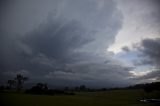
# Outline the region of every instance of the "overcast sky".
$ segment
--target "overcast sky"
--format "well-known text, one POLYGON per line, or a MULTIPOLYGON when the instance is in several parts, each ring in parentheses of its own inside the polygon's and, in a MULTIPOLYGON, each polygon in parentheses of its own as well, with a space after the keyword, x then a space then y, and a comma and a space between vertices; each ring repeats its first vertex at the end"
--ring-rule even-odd
POLYGON ((149 82, 160 81, 160 5, 160 0, 82 0, 15 0, 11 1, 7 0, 1 0, 0 3, 0 75, 0 83, 3 84, 9 79, 13 78, 17 74, 22 74, 25 76, 29 77, 28 83, 44 82, 54 86, 77 86, 84 84, 90 87, 110 87, 125 86, 133 84, 149 82))

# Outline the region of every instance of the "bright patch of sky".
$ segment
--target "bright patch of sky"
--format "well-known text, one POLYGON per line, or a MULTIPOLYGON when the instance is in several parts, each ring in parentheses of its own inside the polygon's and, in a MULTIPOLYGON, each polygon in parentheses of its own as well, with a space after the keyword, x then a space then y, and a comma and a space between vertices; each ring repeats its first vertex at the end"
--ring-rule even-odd
POLYGON ((136 0, 132 1, 126 0, 122 2, 123 1, 119 0, 117 4, 118 4, 119 11, 120 10, 121 10, 124 17, 123 26, 122 28, 117 35, 115 40, 114 44, 109 47, 108 50, 109 51, 111 51, 115 53, 118 53, 122 51, 121 49, 123 46, 127 46, 131 48, 133 44, 138 43, 143 39, 148 38, 155 38, 159 36, 160 30, 158 26, 159 23, 156 21, 158 20, 156 16, 157 16, 159 12, 158 11, 149 0, 143 1, 136 0), (139 4, 141 5, 136 5, 139 4))

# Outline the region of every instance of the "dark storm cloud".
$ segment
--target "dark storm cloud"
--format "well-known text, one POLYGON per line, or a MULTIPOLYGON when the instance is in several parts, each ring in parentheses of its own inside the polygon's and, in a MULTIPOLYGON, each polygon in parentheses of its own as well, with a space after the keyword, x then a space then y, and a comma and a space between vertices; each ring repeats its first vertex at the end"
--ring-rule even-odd
MULTIPOLYGON (((22 35, 10 34, 12 31, 8 34, 3 30, 0 35, 2 35, 0 40, 2 44, 0 48, 2 52, 0 54, 0 59, 1 79, 5 78, 7 75, 10 76, 14 73, 25 73, 29 77, 38 81, 45 81, 49 83, 58 82, 62 83, 55 83, 61 85, 65 84, 82 83, 86 83, 92 85, 96 85, 95 82, 103 82, 98 85, 110 84, 107 86, 112 86, 113 81, 114 83, 120 85, 127 84, 129 81, 125 77, 131 75, 127 72, 133 69, 133 67, 124 64, 115 59, 113 59, 110 53, 106 51, 107 47, 114 41, 116 35, 120 29, 122 25, 122 16, 116 7, 116 5, 112 0, 106 1, 86 0, 80 1, 71 0, 67 1, 61 1, 57 4, 60 4, 51 10, 55 10, 53 14, 49 15, 47 19, 36 28, 33 27, 31 31, 22 36, 22 35)), ((27 26, 29 21, 26 21, 27 26)), ((18 27, 13 29, 16 30, 18 27)))
POLYGON ((10 1, 8 0, 1 0, 0 3, 0 12, 3 12, 4 8, 9 6, 7 5, 10 5, 10 1))
POLYGON ((159 25, 160 27, 160 13, 159 15, 160 7, 160 1, 158 0, 152 0, 154 1, 150 1, 150 6, 151 4, 152 8, 154 8, 155 11, 152 11, 150 17, 148 18, 152 19, 152 24, 153 22, 156 26, 156 28, 157 26, 160 31, 159 25))
POLYGON ((122 50, 126 52, 129 52, 130 51, 129 47, 125 46, 121 48, 123 49, 122 50))
POLYGON ((131 78, 133 81, 140 83, 145 83, 158 82, 160 81, 160 69, 158 68, 153 68, 155 69, 151 69, 149 70, 151 71, 146 74, 142 76, 131 78))
MULTIPOLYGON (((58 27, 60 23, 56 24, 55 23, 54 21, 51 21, 43 27, 37 30, 35 30, 24 38, 24 43, 31 49, 33 57, 31 60, 32 64, 39 64, 41 68, 39 70, 43 71, 43 75, 45 73, 44 77, 48 79, 61 80, 62 82, 66 80, 71 80, 71 82, 76 80, 80 82, 82 81, 85 83, 89 82, 93 84, 95 82, 93 81, 107 80, 112 79, 110 78, 114 77, 118 78, 111 81, 119 83, 119 79, 123 80, 123 77, 129 75, 128 71, 132 69, 132 67, 128 66, 124 66, 124 65, 116 62, 116 60, 112 60, 112 58, 109 58, 106 52, 106 57, 98 55, 95 54, 91 52, 87 52, 83 51, 84 52, 77 51, 84 47, 86 45, 93 42, 96 42, 96 39, 93 38, 95 33, 90 34, 83 28, 81 24, 75 21, 70 21, 64 25, 63 24, 60 28, 58 27), (108 60, 108 63, 104 62, 104 61, 108 60)), ((58 20, 55 21, 58 22, 58 20)))
POLYGON ((67 66, 70 70, 74 70, 72 71, 74 72, 53 71, 48 73, 45 77, 49 79, 55 79, 68 80, 72 82, 77 81, 82 83, 82 82, 90 86, 90 85, 105 86, 123 86, 128 84, 131 83, 125 76, 129 76, 131 75, 127 72, 133 69, 133 67, 125 66, 124 65, 112 60, 113 61, 106 64, 102 62, 96 61, 90 61, 89 63, 87 59, 87 63, 84 59, 84 61, 82 61, 70 64, 67 64, 67 66))
POLYGON ((73 52, 73 50, 78 49, 84 45, 90 42, 93 38, 91 38, 91 35, 87 33, 86 29, 78 22, 73 20, 63 25, 63 24, 58 21, 60 20, 57 20, 53 22, 50 22, 44 27, 34 31, 30 34, 25 36, 27 37, 24 38, 24 43, 28 45, 32 50, 35 53, 42 53, 48 56, 50 56, 54 58, 59 58, 59 59, 65 56, 69 54, 67 53, 73 52))
POLYGON ((139 67, 142 66, 150 66, 153 68, 149 68, 148 71, 151 71, 145 75, 144 75, 140 77, 137 78, 140 80, 150 80, 155 79, 152 81, 159 81, 160 75, 160 66, 159 68, 160 64, 160 38, 157 38, 153 39, 143 39, 139 45, 137 44, 138 45, 134 47, 137 48, 138 56, 138 60, 134 61, 135 65, 139 67))
POLYGON ((142 59, 142 63, 147 64, 154 65, 158 67, 160 64, 160 38, 155 38, 157 39, 146 39, 142 40, 141 45, 138 49, 142 54, 140 55, 144 56, 143 61, 142 59))
MULTIPOLYGON (((160 23, 160 13, 159 15, 160 7, 160 1, 158 0, 151 0, 153 1, 149 0, 140 0, 142 1, 136 0, 132 1, 126 0, 126 2, 127 2, 132 5, 127 5, 130 6, 133 8, 132 6, 136 7, 132 10, 132 8, 130 11, 131 13, 135 11, 136 10, 137 15, 139 10, 141 17, 144 17, 140 20, 143 22, 147 24, 145 25, 147 25, 151 28, 155 28, 153 29, 159 32, 160 28, 159 29, 160 23)), ((135 18, 136 20, 136 17, 135 18)))
POLYGON ((156 82, 156 80, 159 81, 160 77, 160 69, 156 70, 152 71, 154 72, 147 73, 149 74, 142 76, 144 77, 139 77, 142 79, 155 79, 156 82))

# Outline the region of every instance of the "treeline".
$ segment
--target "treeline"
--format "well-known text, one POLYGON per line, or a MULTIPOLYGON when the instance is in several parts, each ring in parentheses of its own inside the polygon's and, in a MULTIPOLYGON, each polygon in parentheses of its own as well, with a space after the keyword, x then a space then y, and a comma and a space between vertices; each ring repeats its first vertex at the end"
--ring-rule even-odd
POLYGON ((125 89, 123 90, 130 89, 144 89, 144 91, 149 92, 151 92, 155 90, 160 90, 160 82, 156 82, 143 84, 139 84, 135 85, 122 88, 105 88, 97 89, 89 88, 84 85, 77 86, 73 88, 72 86, 72 88, 66 87, 62 89, 51 89, 47 87, 49 86, 45 83, 38 83, 31 87, 30 89, 24 90, 23 87, 24 82, 28 80, 28 78, 23 76, 24 75, 18 74, 17 74, 15 78, 7 81, 7 86, 0 86, 0 92, 16 91, 20 92, 18 91, 24 91, 25 93, 32 94, 36 94, 43 95, 41 94, 50 95, 57 95, 55 94, 62 95, 74 95, 76 91, 77 92, 81 92, 79 91, 88 92, 92 92, 103 91, 114 90, 125 89))
POLYGON ((75 92, 92 92, 101 91, 105 91, 109 89, 104 88, 98 89, 94 89, 88 88, 84 85, 82 85, 74 87, 66 87, 59 89, 49 89, 46 83, 37 83, 36 85, 31 87, 31 88, 26 90, 25 93, 32 94, 36 94, 43 95, 41 94, 50 95, 58 95, 56 94, 61 95, 75 95, 75 92))
POLYGON ((2 86, 4 85, 0 86, 0 91, 7 90, 15 90, 20 91, 23 87, 24 82, 28 80, 28 77, 24 77, 23 75, 19 74, 18 73, 14 79, 11 79, 6 82, 6 86, 2 86))
POLYGON ((15 91, 20 92, 24 92, 30 94, 38 94, 53 95, 57 94, 60 95, 72 95, 76 94, 73 92, 78 91, 95 91, 95 90, 87 88, 86 87, 85 85, 81 85, 77 87, 73 88, 66 87, 63 89, 51 89, 47 87, 49 86, 45 83, 38 83, 33 86, 29 89, 25 90, 24 88, 23 90, 23 86, 24 82, 28 80, 28 77, 26 77, 20 74, 17 74, 15 78, 13 79, 11 79, 7 81, 5 87, 4 85, 0 86, 0 92, 14 92, 12 91, 17 92, 15 91))
POLYGON ((25 93, 31 94, 46 95, 73 95, 76 94, 72 91, 65 90, 55 89, 49 89, 46 83, 37 83, 37 84, 29 89, 26 90, 25 93))
POLYGON ((160 91, 160 82, 153 82, 151 83, 142 84, 138 84, 124 88, 127 89, 143 89, 147 92, 151 92, 156 90, 159 91, 160 91))

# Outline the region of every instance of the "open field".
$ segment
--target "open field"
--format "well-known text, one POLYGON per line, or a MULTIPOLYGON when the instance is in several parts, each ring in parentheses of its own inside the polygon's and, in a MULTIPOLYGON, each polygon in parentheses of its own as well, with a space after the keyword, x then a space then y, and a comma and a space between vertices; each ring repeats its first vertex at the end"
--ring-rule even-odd
POLYGON ((142 90, 112 90, 114 91, 96 92, 77 92, 76 95, 57 95, 52 96, 42 95, 35 95, 16 93, 1 93, 0 96, 1 102, 0 106, 160 106, 160 104, 149 103, 145 103, 138 101, 144 97, 149 98, 158 98, 158 97, 160 94, 160 92, 158 91, 147 94, 142 90))

